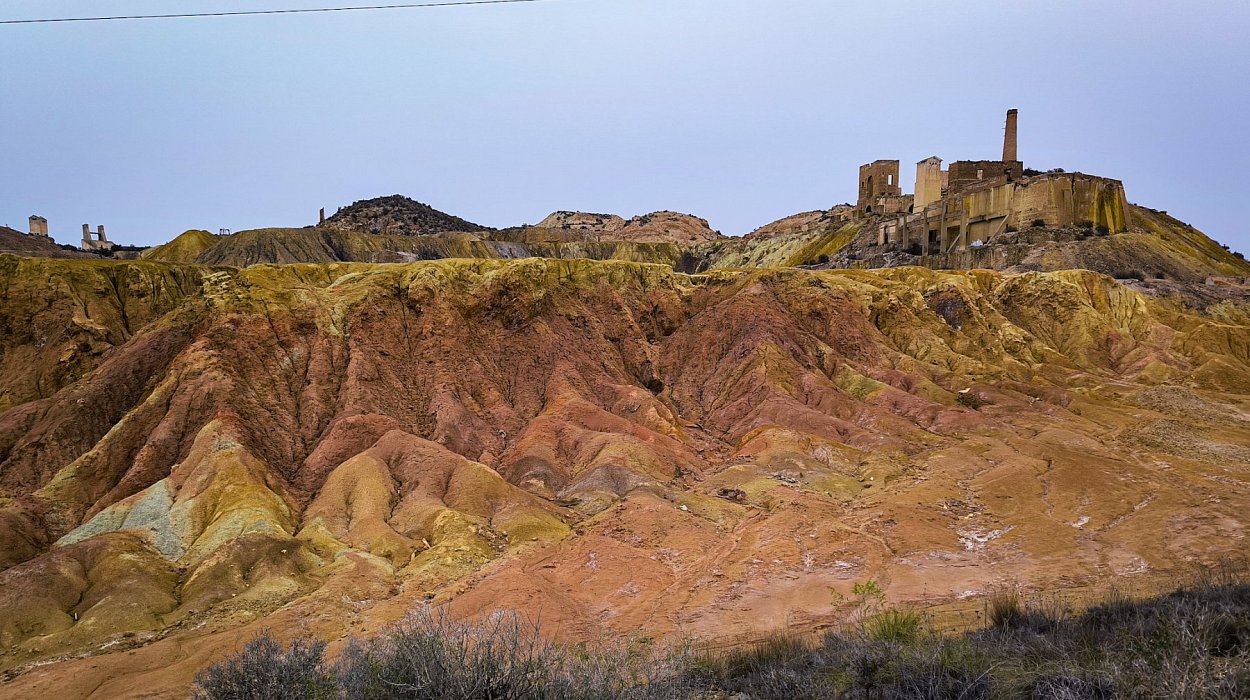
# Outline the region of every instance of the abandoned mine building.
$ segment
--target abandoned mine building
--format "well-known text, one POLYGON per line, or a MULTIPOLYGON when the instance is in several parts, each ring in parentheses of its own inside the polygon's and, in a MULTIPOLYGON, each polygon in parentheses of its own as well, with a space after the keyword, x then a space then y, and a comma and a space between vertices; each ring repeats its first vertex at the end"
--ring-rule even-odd
POLYGON ((899 160, 878 160, 861 166, 856 213, 860 218, 885 217, 878 225, 878 244, 925 255, 944 253, 992 243, 1002 234, 1028 227, 1083 226, 1109 232, 1127 231, 1127 202, 1121 181, 1078 173, 1026 171, 1017 154, 1017 109, 1007 111, 1001 160, 954 161, 944 171, 940 157, 933 156, 917 162, 915 194, 903 195, 899 181, 899 160))

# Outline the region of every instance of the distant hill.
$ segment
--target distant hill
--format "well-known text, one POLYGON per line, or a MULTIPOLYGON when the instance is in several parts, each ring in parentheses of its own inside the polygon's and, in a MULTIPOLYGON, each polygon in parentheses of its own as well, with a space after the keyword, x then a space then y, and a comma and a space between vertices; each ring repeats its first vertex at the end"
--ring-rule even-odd
POLYGON ((187 230, 168 243, 148 249, 141 254, 141 259, 157 261, 183 263, 194 263, 200 255, 217 243, 220 239, 209 232, 204 230, 187 230))
POLYGON ((377 234, 396 235, 425 235, 447 232, 479 232, 491 230, 486 227, 438 210, 428 205, 404 196, 396 195, 361 200, 341 209, 319 226, 321 228, 377 234))
POLYGON ((30 235, 11 228, 0 226, 0 252, 29 257, 76 258, 96 258, 92 254, 80 251, 64 248, 55 243, 51 238, 30 235))
POLYGON ((201 253, 196 260, 198 264, 243 267, 258 264, 354 262, 389 263, 452 258, 509 259, 527 257, 605 259, 658 263, 674 267, 682 254, 681 246, 665 243, 586 240, 567 231, 535 228, 511 229, 487 235, 461 232, 422 235, 374 234, 315 227, 298 229, 273 228, 244 231, 218 239, 217 244, 201 253))

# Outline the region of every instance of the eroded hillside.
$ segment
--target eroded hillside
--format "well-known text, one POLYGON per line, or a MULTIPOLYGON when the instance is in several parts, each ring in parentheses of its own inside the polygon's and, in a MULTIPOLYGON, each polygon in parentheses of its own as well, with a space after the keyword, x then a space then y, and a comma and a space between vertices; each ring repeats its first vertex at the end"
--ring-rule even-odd
POLYGON ((1202 311, 1150 298, 1095 272, 939 272, 926 269, 718 271, 688 276, 665 265, 579 260, 447 260, 391 265, 329 263, 218 269, 147 262, 41 261, 1 257, 5 328, 0 425, 0 668, 10 673, 2 696, 111 697, 136 687, 181 697, 195 671, 262 627, 337 640, 381 627, 423 600, 446 601, 461 615, 501 606, 536 611, 565 639, 590 639, 613 632, 722 638, 780 628, 811 629, 843 618, 835 592, 875 578, 899 601, 949 602, 1009 580, 1031 587, 1075 586, 1116 577, 1147 577, 1243 550, 1250 484, 1250 327, 1234 306, 1214 304, 1202 311))

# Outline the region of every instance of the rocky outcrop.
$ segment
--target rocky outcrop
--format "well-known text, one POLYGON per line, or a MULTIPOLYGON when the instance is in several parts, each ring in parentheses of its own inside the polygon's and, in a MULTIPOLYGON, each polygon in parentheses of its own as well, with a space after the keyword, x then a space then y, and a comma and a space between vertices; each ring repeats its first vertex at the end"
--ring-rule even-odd
POLYGON ((831 228, 837 228, 848 222, 855 210, 852 205, 839 205, 828 211, 823 210, 804 212, 788 216, 760 227, 744 236, 745 240, 795 234, 812 234, 831 228))
POLYGON ((668 211, 662 211, 635 217, 627 221, 617 215, 562 211, 546 216, 535 228, 583 232, 586 238, 605 241, 611 240, 650 243, 669 243, 687 246, 722 239, 722 235, 711 229, 706 220, 686 214, 668 211))
POLYGON ((621 230, 626 224, 626 220, 616 215, 566 211, 558 211, 549 215, 537 224, 535 228, 560 229, 582 231, 607 232, 615 232, 621 230))

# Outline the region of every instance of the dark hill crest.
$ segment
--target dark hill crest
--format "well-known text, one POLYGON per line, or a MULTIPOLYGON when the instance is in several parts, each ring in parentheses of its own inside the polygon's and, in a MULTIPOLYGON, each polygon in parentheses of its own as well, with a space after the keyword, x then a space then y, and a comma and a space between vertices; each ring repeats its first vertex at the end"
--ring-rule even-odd
POLYGON ((399 194, 360 200, 340 209, 318 226, 340 230, 392 235, 426 235, 445 232, 478 232, 492 230, 486 227, 438 210, 429 205, 399 194))

